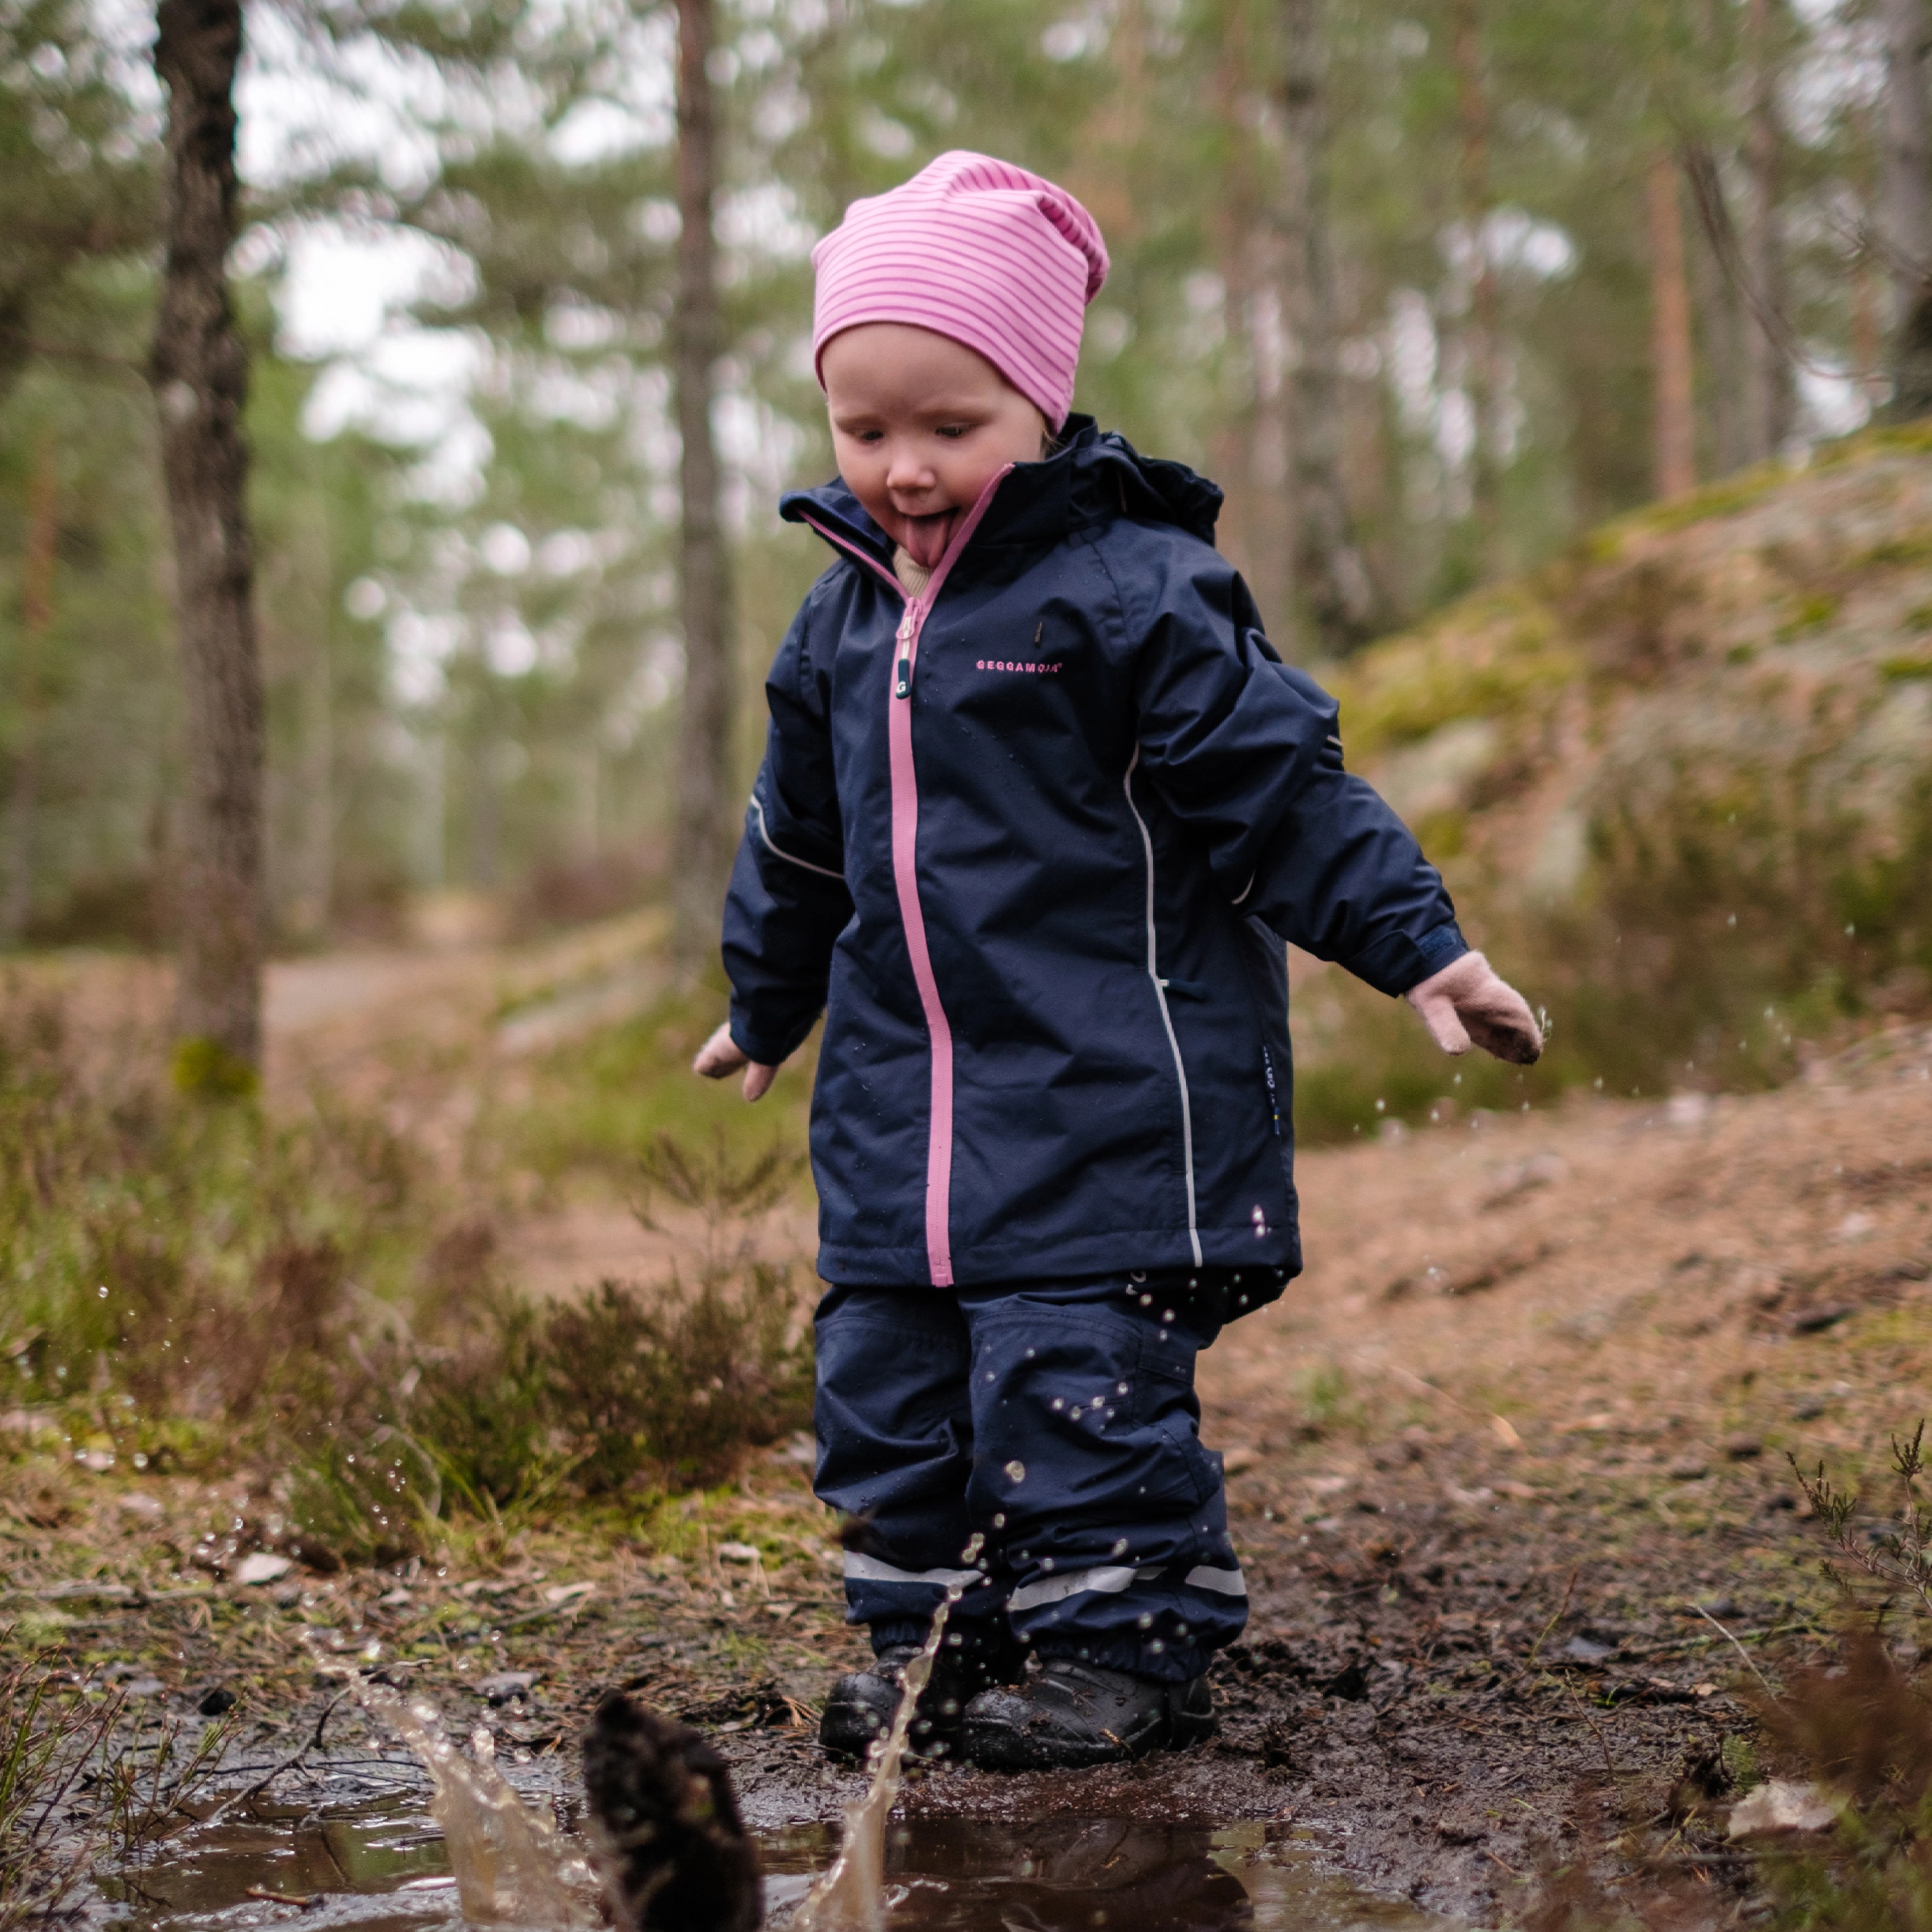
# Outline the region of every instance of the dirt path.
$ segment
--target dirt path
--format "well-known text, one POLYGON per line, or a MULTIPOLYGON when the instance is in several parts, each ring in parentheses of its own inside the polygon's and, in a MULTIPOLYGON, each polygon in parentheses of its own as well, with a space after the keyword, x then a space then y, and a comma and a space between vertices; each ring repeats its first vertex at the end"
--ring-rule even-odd
MULTIPOLYGON (((1075 1781, 939 1775, 908 1797, 915 1809, 975 1817, 1109 1814, 1275 1821, 1377 1889, 1486 1921, 1541 1865, 1583 1848, 1606 1870, 1655 1853, 1723 1888, 1749 1877, 1717 1836, 1725 1787, 1752 1728, 1733 1636, 1769 1670, 1819 1641, 1828 1608, 1785 1450, 1858 1479, 1925 1408, 1932 1303, 1932 1032, 1898 1030, 1783 1091, 1743 1100, 1577 1103, 1547 1113, 1471 1120, 1302 1160, 1309 1272, 1281 1305, 1241 1322, 1203 1361, 1207 1439, 1228 1454, 1233 1521, 1254 1595, 1248 1636, 1217 1666, 1222 1735, 1200 1753, 1075 1781)), ((759 1822, 835 1817, 855 1784, 812 1743, 812 1708, 857 1647, 841 1624, 835 1559, 805 1483, 804 1444, 765 1456, 734 1489, 588 1530, 529 1513, 399 1576, 288 1573, 258 1586, 238 1580, 239 1555, 273 1537, 273 1483, 90 1475, 47 1458, 6 1469, 0 1530, 15 1599, 90 1679, 112 1669, 184 1712, 213 1686, 235 1691, 265 1756, 314 1721, 317 1661, 363 1662, 425 1689, 465 1725, 482 1715, 511 1753, 564 1749, 602 1686, 623 1682, 719 1735, 759 1822)), ((617 1211, 578 1207, 518 1236, 558 1279, 581 1275, 604 1241, 614 1268, 650 1258, 617 1211)), ((318 1041, 368 1012, 352 980, 316 976, 284 995, 288 1036, 318 1041)), ((433 996, 427 970, 386 978, 388 1011, 433 996)))

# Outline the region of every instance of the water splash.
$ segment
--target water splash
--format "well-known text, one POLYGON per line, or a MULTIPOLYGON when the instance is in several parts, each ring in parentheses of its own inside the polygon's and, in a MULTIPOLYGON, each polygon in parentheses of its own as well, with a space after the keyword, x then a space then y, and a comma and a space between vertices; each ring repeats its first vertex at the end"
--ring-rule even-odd
POLYGON ((596 1905, 599 1883, 586 1859, 563 1845, 551 1820, 525 1806, 495 1764, 493 1738, 486 1729, 474 1732, 467 1757, 450 1742, 437 1710, 425 1700, 408 1698, 384 1686, 358 1682, 355 1688, 360 1701, 400 1737, 427 1771, 432 1783, 431 1813, 443 1832, 464 1918, 471 1925, 516 1926, 536 1932, 591 1932, 602 1923, 596 1905))
MULTIPOLYGON (((884 1740, 872 1746, 872 1778, 864 1797, 847 1809, 841 1847, 836 1859, 814 1886, 792 1922, 790 1932, 883 1932, 885 1827, 901 1785, 906 1747, 919 1697, 928 1682, 943 1639, 948 1616, 967 1586, 953 1584, 937 1607, 925 1644, 902 1670, 901 1693, 892 1725, 884 1740)), ((970 1565, 978 1557, 985 1538, 976 1533, 962 1556, 970 1565)))

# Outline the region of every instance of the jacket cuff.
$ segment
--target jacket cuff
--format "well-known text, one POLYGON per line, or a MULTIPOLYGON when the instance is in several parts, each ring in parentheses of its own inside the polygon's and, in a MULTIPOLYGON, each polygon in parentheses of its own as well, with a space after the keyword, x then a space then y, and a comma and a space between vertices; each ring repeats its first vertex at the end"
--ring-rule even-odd
POLYGON ((802 1044, 818 1017, 815 1011, 793 1038, 755 1030, 744 1015, 734 1011, 729 1017, 729 1031, 733 1042, 755 1063, 774 1068, 782 1064, 802 1044))
POLYGON ((1342 962, 1348 971, 1392 997, 1399 997, 1472 949, 1453 921, 1444 921, 1418 939, 1404 933, 1390 933, 1356 956, 1342 962))

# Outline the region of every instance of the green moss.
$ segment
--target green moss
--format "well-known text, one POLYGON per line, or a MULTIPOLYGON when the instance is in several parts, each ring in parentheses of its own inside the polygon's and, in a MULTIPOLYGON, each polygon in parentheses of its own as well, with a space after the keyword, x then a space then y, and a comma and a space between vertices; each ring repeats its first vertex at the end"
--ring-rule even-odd
POLYGON ((1392 641, 1368 653, 1338 687, 1343 703, 1344 738, 1356 758, 1426 738, 1446 725, 1470 717, 1512 717, 1533 709, 1539 699, 1571 682, 1580 669, 1579 660, 1561 639, 1548 608, 1523 595, 1475 600, 1447 614, 1421 634, 1392 641))
POLYGON ((1932 532, 1923 533, 1882 540, 1867 549, 1855 562, 1855 567, 1881 568, 1921 564, 1932 560, 1932 532))
POLYGON ((253 1097, 259 1089, 258 1070, 211 1038, 198 1037, 183 1040, 175 1047, 171 1064, 171 1079, 178 1093, 212 1099, 236 1099, 253 1097))
POLYGON ((1780 626, 1777 633, 1779 642, 1784 642, 1829 624, 1837 616, 1843 600, 1830 593, 1815 593, 1799 598, 1793 616, 1780 626))
POLYGON ((1685 495, 1650 507, 1622 521, 1627 528, 1661 533, 1677 531, 1752 507, 1787 479, 1787 473, 1780 463, 1764 464, 1707 485, 1685 495))
POLYGON ((1900 682, 1932 679, 1932 656, 1898 655, 1883 660, 1880 665, 1881 676, 1889 682, 1900 682))
POLYGON ((1448 809, 1427 815, 1412 828, 1425 854, 1437 863, 1461 856, 1467 845, 1471 818, 1466 811, 1448 809))

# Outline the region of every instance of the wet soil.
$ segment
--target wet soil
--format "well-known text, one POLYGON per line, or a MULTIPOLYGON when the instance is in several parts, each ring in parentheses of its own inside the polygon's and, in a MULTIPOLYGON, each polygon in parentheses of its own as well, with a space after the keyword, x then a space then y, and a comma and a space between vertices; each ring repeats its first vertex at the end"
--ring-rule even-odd
MULTIPOLYGON (((1232 1524, 1253 1593, 1249 1631, 1216 1665, 1221 1735, 1195 1753, 1072 1779, 935 1773, 907 1790, 902 1817, 921 1833, 1120 1821, 1211 1833, 1252 1828, 1384 1898, 1485 1923, 1518 1907, 1546 1868, 1573 1860, 1613 1879, 1648 1863, 1708 1879, 1717 1895, 1749 1884, 1749 1866, 1721 1840, 1728 1783, 1757 1754, 1745 1658, 1771 1674, 1828 1642, 1832 1605, 1787 1451, 1855 1483, 1882 1467, 1887 1437, 1923 1412, 1932 1320, 1932 1035, 1901 1029, 1818 1068, 1805 1083, 1748 1100, 1603 1103, 1473 1122, 1303 1160, 1310 1272, 1282 1305, 1242 1322, 1203 1361, 1206 1439, 1227 1454, 1232 1524)), ((350 1667, 424 1690, 461 1730, 486 1723, 508 1764, 567 1777, 579 1727, 603 1688, 619 1683, 706 1730, 726 1750, 754 1827, 775 1834, 827 1827, 859 1789, 812 1742, 816 1705, 860 1648, 841 1623, 836 1557, 794 1444, 763 1457, 728 1491, 598 1520, 530 1512, 397 1572, 320 1572, 297 1562, 256 1584, 242 1562, 276 1542, 273 1471, 220 1482, 88 1470, 32 1436, 0 1472, 0 1546, 16 1639, 46 1644, 75 1679, 127 1693, 131 1711, 194 1725, 210 1692, 237 1699, 232 1766, 269 1804, 333 1808, 385 1749, 350 1705, 322 1717, 350 1667)))

